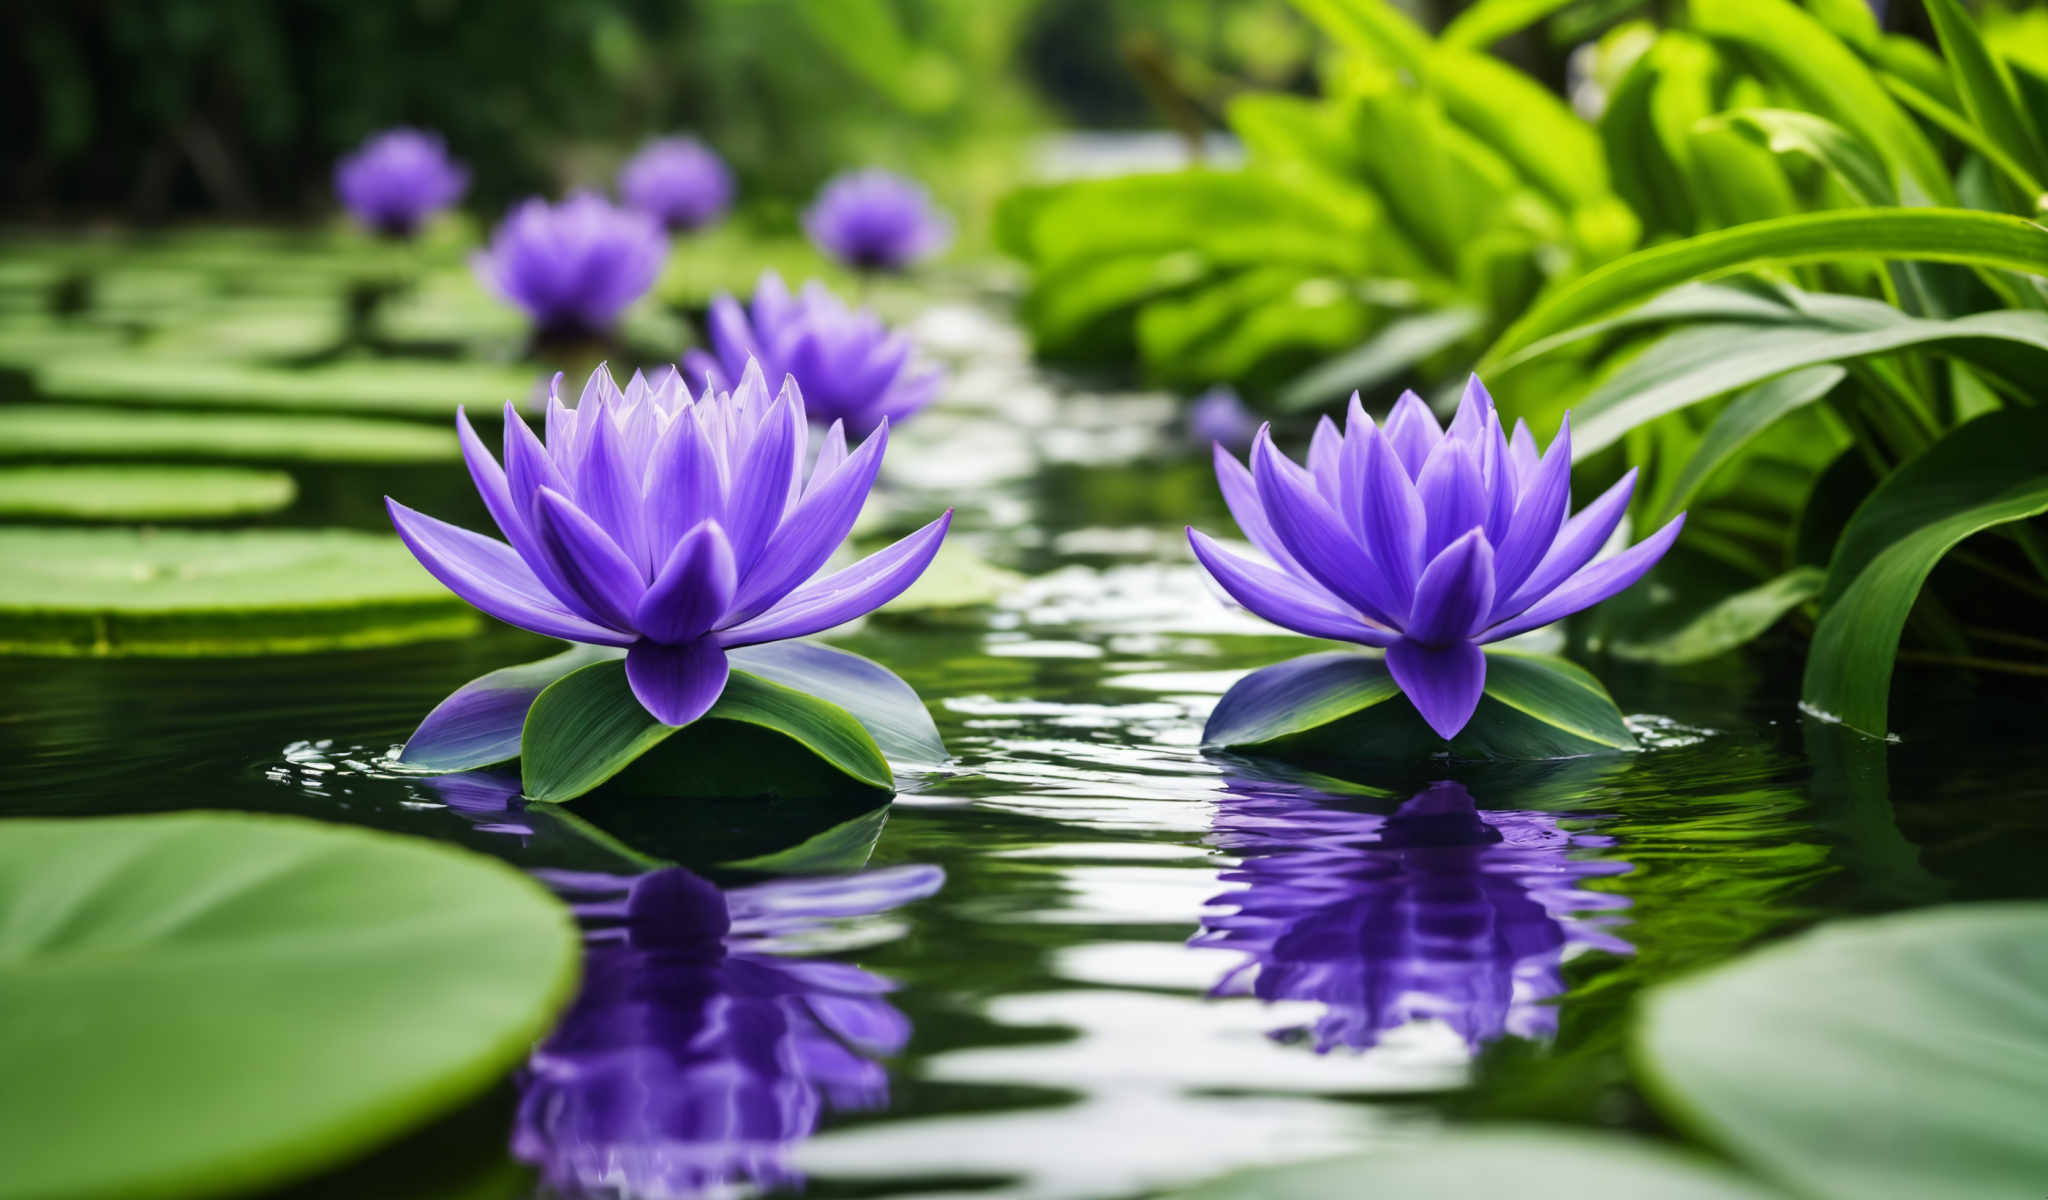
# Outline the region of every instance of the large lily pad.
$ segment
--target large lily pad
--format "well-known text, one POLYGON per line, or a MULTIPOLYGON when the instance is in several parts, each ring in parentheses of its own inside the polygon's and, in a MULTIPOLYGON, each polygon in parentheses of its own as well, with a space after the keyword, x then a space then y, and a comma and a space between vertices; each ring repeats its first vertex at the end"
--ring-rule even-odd
POLYGON ((1489 649, 1486 689, 1473 718, 1449 743, 1431 731, 1397 687, 1381 655, 1344 651, 1308 655, 1257 671, 1236 683, 1216 705, 1203 732, 1206 746, 1306 759, 1399 760, 1447 753, 1454 757, 1485 759, 1545 759, 1630 751, 1639 748, 1610 697, 1591 674, 1560 658, 1489 649))
POLYGON ((572 992, 578 964, 578 936, 561 905, 519 873, 490 859, 417 840, 293 819, 210 814, 0 824, 0 981, 8 1018, 0 1024, 0 1067, 10 1099, 0 1130, 0 1198, 203 1197, 260 1190, 346 1161, 468 1100, 517 1064, 572 992))
POLYGON ((289 507, 297 495, 294 479, 283 472, 228 467, 115 465, 97 466, 0 467, 0 515, 91 520, 152 520, 217 519, 276 511, 289 507))
POLYGON ((100 355, 49 362, 35 373, 36 391, 46 399, 81 404, 140 405, 188 408, 279 409, 337 413, 452 417, 459 404, 487 415, 499 411, 507 399, 532 408, 542 378, 534 369, 470 363, 345 361, 326 366, 298 369, 225 361, 178 360, 171 365, 145 357, 100 355))
POLYGON ((1643 1200, 1767 1200, 1781 1195, 1729 1170, 1644 1140, 1558 1128, 1523 1126, 1451 1134, 1414 1148, 1240 1172, 1180 1193, 1181 1200, 1315 1200, 1353 1196, 1385 1200, 1643 1200))
POLYGON ((458 442, 452 427, 437 428, 404 421, 288 414, 159 412, 68 405, 0 404, 0 458, 29 460, 130 458, 280 462, 312 461, 394 463, 451 461, 459 456, 458 442))
POLYGON ((175 655, 262 652, 385 644, 469 632, 479 623, 476 615, 423 571, 394 536, 353 531, 265 529, 224 531, 21 527, 0 529, 0 632, 0 652, 175 655))
POLYGON ((1837 924, 1649 994, 1636 1039, 1637 1059, 1666 1115, 1806 1196, 1876 1200, 1947 1196, 2036 1200, 2048 1179, 2048 917, 2048 904, 1961 905, 1869 921, 1837 924))

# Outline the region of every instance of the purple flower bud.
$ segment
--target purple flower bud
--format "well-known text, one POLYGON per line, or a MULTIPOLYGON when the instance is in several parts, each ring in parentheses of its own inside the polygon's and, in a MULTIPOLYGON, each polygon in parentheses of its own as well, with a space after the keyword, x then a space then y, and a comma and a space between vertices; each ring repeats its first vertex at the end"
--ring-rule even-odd
POLYGON ((819 282, 808 283, 797 297, 792 297, 778 274, 771 271, 760 276, 750 307, 744 310, 731 296, 720 295, 712 302, 708 324, 713 353, 687 351, 682 365, 693 388, 729 389, 751 361, 759 361, 767 378, 793 377, 802 388, 810 421, 821 426, 842 421, 850 435, 862 437, 886 421, 899 421, 931 402, 942 380, 939 371, 913 367, 909 339, 888 330, 870 309, 851 310, 819 282))
POLYGON ((535 197, 522 202, 499 224, 488 249, 475 255, 471 264, 484 284, 527 312, 538 329, 568 335, 599 333, 609 328, 623 310, 648 290, 658 276, 667 255, 667 242, 655 220, 642 213, 618 208, 596 193, 577 192, 557 206, 535 197))
POLYGON ((690 231, 711 223, 728 211, 733 195, 733 179, 722 159, 695 138, 679 137, 651 141, 624 166, 619 177, 619 192, 626 205, 655 219, 671 232, 690 231))
POLYGON ((1301 633, 1383 648, 1394 679, 1434 731, 1450 739, 1467 724, 1484 690, 1486 663, 1479 646, 1526 632, 1598 603, 1634 583, 1667 552, 1683 524, 1683 513, 1641 543, 1601 561, 1593 561, 1625 514, 1635 471, 1568 520, 1570 452, 1568 418, 1545 455, 1520 421, 1510 436, 1503 431, 1490 396, 1474 377, 1448 430, 1413 392, 1404 393, 1382 428, 1366 415, 1355 392, 1343 432, 1326 416, 1316 429, 1304 467, 1280 454, 1266 428, 1257 435, 1249 469, 1219 447, 1215 465, 1226 502, 1245 536, 1272 561, 1264 565, 1225 550, 1207 535, 1188 529, 1196 557, 1227 594, 1263 618, 1301 633))
POLYGON ((585 926, 585 968, 578 998, 520 1076, 520 1104, 512 1140, 513 1156, 538 1168, 552 1195, 724 1196, 801 1186, 790 1151, 815 1130, 825 1112, 880 1108, 888 1103, 888 1073, 880 1059, 902 1052, 912 1032, 909 1020, 886 998, 894 983, 849 963, 786 956, 789 941, 843 920, 877 914, 933 894, 944 880, 935 867, 902 866, 836 878, 778 880, 724 890, 680 867, 636 877, 544 870, 539 876, 569 900, 585 926))
POLYGON ((858 270, 898 271, 939 250, 951 239, 951 222, 933 206, 926 189, 908 178, 880 169, 869 169, 840 175, 827 183, 803 219, 809 238, 823 250, 858 270))
POLYGON ((1227 385, 1218 385, 1201 394, 1187 407, 1185 427, 1189 441, 1198 446, 1206 447, 1217 444, 1240 451, 1251 443, 1261 423, 1255 413, 1244 404, 1236 391, 1227 385))
POLYGON ((623 392, 603 365, 593 372, 575 409, 562 404, 558 376, 551 390, 543 440, 506 404, 503 464, 495 461, 462 412, 456 418, 463 454, 482 499, 506 540, 502 542, 418 513, 386 498, 399 536, 434 577, 484 613, 537 633, 574 642, 626 647, 626 673, 635 695, 655 718, 676 727, 695 721, 717 701, 728 679, 727 649, 814 634, 874 610, 912 584, 933 558, 950 523, 951 510, 909 537, 838 572, 813 579, 850 531, 875 479, 887 439, 887 421, 850 452, 843 426, 834 423, 806 474, 808 427, 802 393, 791 378, 772 401, 759 366, 750 362, 735 389, 691 398, 674 368, 650 382, 637 372, 623 392))
POLYGON ((342 202, 360 222, 389 236, 410 237, 427 218, 459 201, 469 181, 467 169, 448 157, 443 140, 437 135, 410 128, 395 128, 370 137, 356 152, 340 160, 335 167, 335 187, 342 202))
POLYGON ((1587 878, 1625 873, 1629 864, 1585 855, 1612 842, 1600 835, 1568 832, 1548 812, 1480 810, 1464 787, 1450 781, 1431 784, 1390 815, 1356 811, 1311 788, 1232 778, 1218 802, 1211 841, 1240 864, 1223 875, 1233 889, 1214 898, 1194 946, 1244 951, 1249 956, 1218 983, 1213 992, 1322 1005, 1310 1031, 1316 1051, 1369 1048, 1396 1029, 1424 1019, 1448 1025, 1472 1051, 1505 1034, 1536 1039, 1555 1035, 1558 1009, 1547 1002, 1564 993, 1561 962, 1579 948, 1629 954, 1630 946, 1604 928, 1608 913, 1627 906, 1626 898, 1581 887, 1587 878))

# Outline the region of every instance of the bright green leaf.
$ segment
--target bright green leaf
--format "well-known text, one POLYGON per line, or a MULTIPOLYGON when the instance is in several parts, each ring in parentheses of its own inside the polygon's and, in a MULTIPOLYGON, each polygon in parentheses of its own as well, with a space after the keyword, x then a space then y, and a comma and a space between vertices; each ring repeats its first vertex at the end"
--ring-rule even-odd
POLYGON ((1755 587, 1723 597, 1681 627, 1669 633, 1638 639, 1617 639, 1610 648, 1617 657, 1675 665, 1702 661, 1738 648, 1767 631, 1793 609, 1819 596, 1825 576, 1820 569, 1809 566, 1795 569, 1755 587))
POLYGON ((1700 438, 1658 516, 1648 524, 1659 527, 1686 507, 1702 486, 1775 422, 1823 398, 1848 376, 1839 366, 1825 365, 1787 373, 1756 384, 1731 400, 1700 438))
POLYGON ((0 516, 89 520, 192 520, 221 519, 276 511, 289 507, 298 493, 294 479, 284 472, 208 466, 151 466, 126 464, 34 467, 0 467, 0 516))
POLYGON ((0 459, 85 459, 100 458, 300 462, 402 463, 453 461, 460 453, 453 427, 430 427, 406 421, 290 414, 158 412, 68 405, 0 404, 0 459))

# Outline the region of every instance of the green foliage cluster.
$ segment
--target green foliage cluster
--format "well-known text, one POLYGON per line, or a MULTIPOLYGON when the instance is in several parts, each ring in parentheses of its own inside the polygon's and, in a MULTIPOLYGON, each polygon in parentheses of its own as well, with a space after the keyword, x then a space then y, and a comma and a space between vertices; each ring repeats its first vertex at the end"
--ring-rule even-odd
POLYGON ((1591 120, 1481 47, 1566 6, 1543 0, 1483 0, 1433 38, 1385 0, 1296 0, 1336 43, 1319 101, 1250 93, 1230 113, 1249 154, 1245 166, 1041 187, 1012 196, 999 224, 1005 246, 1036 268, 1025 311, 1044 354, 1139 362, 1158 380, 1185 385, 1232 378, 1277 408, 1312 407, 1404 378, 1446 386, 1477 369, 1506 407, 1547 433, 1567 409, 1589 478, 1641 468, 1633 516, 1639 526, 1689 509, 1687 533, 1642 598, 1605 611, 1594 641, 1619 654, 1672 663, 1713 657, 1789 621, 1812 634, 1804 703, 1873 735, 1886 733, 1889 681, 1902 632, 1917 659, 2027 673, 2048 672, 2033 625, 2048 590, 2048 552, 2030 519, 2048 510, 2048 470, 2001 446, 2036 446, 2048 428, 2034 401, 2048 354, 2048 232, 2038 222, 2048 181, 2048 64, 2026 36, 2041 23, 1991 10, 1981 26, 1954 0, 1926 0, 1938 48, 1881 31, 1866 5, 1838 0, 1697 0, 1667 26, 1624 24, 1594 46, 1595 70, 1575 99, 1600 110, 1591 120))

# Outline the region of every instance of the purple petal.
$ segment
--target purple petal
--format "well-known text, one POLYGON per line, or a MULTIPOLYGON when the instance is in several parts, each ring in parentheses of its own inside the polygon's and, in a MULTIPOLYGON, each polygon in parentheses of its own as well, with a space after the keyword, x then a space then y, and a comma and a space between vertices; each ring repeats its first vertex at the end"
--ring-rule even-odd
POLYGON ((1416 588, 1414 604, 1405 631, 1411 640, 1427 645, 1440 645, 1470 637, 1488 617, 1494 598, 1494 554, 1482 531, 1472 530, 1441 552, 1424 570, 1416 588))
POLYGON ((1374 561, 1385 574, 1394 596, 1393 614, 1404 619, 1413 611, 1414 590, 1423 568, 1427 521, 1424 501, 1389 441, 1373 432, 1365 443, 1363 483, 1357 520, 1374 561))
POLYGON ((768 541, 753 570, 746 575, 733 606, 733 620, 746 621, 770 607, 821 568, 833 552, 848 536, 871 490, 886 449, 889 427, 886 421, 832 475, 806 495, 768 541))
POLYGON ((1504 602, 1497 601, 1494 619, 1512 616, 1540 600, 1583 566, 1604 546, 1625 513, 1637 473, 1632 467, 1622 478, 1588 506, 1564 522, 1556 537, 1526 581, 1504 602))
POLYGON ((1494 404, 1490 394, 1476 375, 1471 375, 1463 391, 1458 409, 1445 435, 1465 442, 1476 451, 1487 430, 1487 417, 1494 413, 1494 404))
POLYGON ((778 400, 754 432, 751 442, 735 469, 733 487, 727 503, 725 523, 738 567, 743 576, 752 570, 764 546, 786 513, 793 479, 801 468, 801 446, 805 431, 801 409, 786 396, 778 400))
POLYGON ((1219 486, 1229 511, 1247 540, 1269 556, 1275 563, 1292 572, 1300 572, 1300 567, 1273 530, 1266 516, 1251 472, 1220 444, 1215 444, 1212 455, 1219 486))
POLYGON ((720 361, 727 363, 737 363, 761 357, 761 348, 745 313, 731 296, 721 294, 712 300, 707 318, 707 328, 710 340, 720 361))
POLYGON ((387 510, 402 541, 431 574, 460 598, 490 616, 535 633, 577 642, 607 645, 629 645, 636 636, 596 624, 570 612, 546 590, 523 559, 506 544, 425 515, 387 498, 387 510))
POLYGON ((1394 599, 1389 581, 1372 562, 1363 545, 1356 541, 1317 491, 1307 473, 1282 457, 1264 430, 1253 449, 1255 483, 1274 530, 1302 570, 1337 597, 1382 625, 1396 625, 1389 611, 1394 599))
POLYGON ((703 716, 718 700, 730 676, 726 653, 712 638, 702 638, 684 645, 672 646, 642 641, 631 646, 626 657, 626 672, 632 691, 651 716, 666 725, 685 726, 703 716))
POLYGON ((535 524, 541 547, 578 597, 608 624, 618 628, 632 628, 633 614, 647 585, 637 569, 605 531, 560 492, 543 487, 535 504, 535 524))
POLYGON ((1538 448, 1526 422, 1518 417, 1509 440, 1509 462, 1517 491, 1526 490, 1539 462, 1538 448))
POLYGON ((718 522, 706 520, 682 537, 637 606, 634 625, 647 637, 660 643, 675 644, 693 641, 714 627, 726 613, 738 580, 731 546, 718 522))
POLYGON ((1398 399, 1385 425, 1385 433, 1411 477, 1418 477, 1422 467, 1443 437, 1442 428, 1429 408, 1413 390, 1406 390, 1398 399))
POLYGON ((942 517, 887 548, 827 577, 811 581, 759 616, 720 632, 719 641, 729 648, 803 636, 836 626, 881 606, 910 586, 929 564, 943 540, 953 515, 950 509, 942 517))
POLYGON ((1489 541, 1497 546, 1504 539, 1520 493, 1513 481, 1508 448, 1496 414, 1488 413, 1488 429, 1481 439, 1482 452, 1480 463, 1483 487, 1488 500, 1488 508, 1484 526, 1489 541))
POLYGON ((1434 558, 1448 545, 1484 523, 1487 507, 1478 461, 1465 442, 1444 438, 1432 453, 1415 482, 1426 514, 1425 558, 1434 558))
POLYGON ((1196 557, 1220 587, 1246 609, 1272 623, 1310 636, 1377 646, 1390 645, 1399 635, 1366 624, 1357 616, 1309 590, 1289 576, 1226 551, 1206 535, 1189 528, 1188 533, 1196 557))
POLYGON ((1633 584, 1668 551, 1683 525, 1685 514, 1681 513, 1657 532, 1634 546, 1578 572, 1547 596, 1519 616, 1484 632, 1482 641, 1498 641, 1541 626, 1596 604, 1633 584))
POLYGON ((644 488, 651 554, 665 562, 674 545, 688 531, 705 520, 723 515, 725 507, 723 471, 709 435, 694 408, 678 414, 658 441, 651 456, 644 488))
POLYGON ((704 350, 692 348, 684 352, 681 364, 687 380, 687 389, 693 396, 709 388, 715 391, 729 391, 732 385, 726 377, 718 359, 704 350))
POLYGON ((1413 641, 1401 640, 1386 650, 1386 662, 1395 680, 1430 727, 1445 740, 1455 737, 1468 723, 1484 691, 1486 664, 1484 653, 1474 643, 1461 641, 1440 647, 1428 647, 1413 641))
MULTIPOLYGON (((1571 453, 1568 415, 1551 445, 1550 453, 1525 476, 1526 484, 1496 555, 1496 608, 1504 600, 1513 596, 1549 550, 1562 524, 1569 501, 1571 453)), ((1526 436, 1526 426, 1518 425, 1518 433, 1526 436)))
POLYGON ((644 579, 651 575, 654 566, 646 532, 640 474, 620 444, 622 436, 612 420, 601 416, 593 422, 575 471, 576 506, 605 530, 644 579))
POLYGON ((834 420, 826 433, 806 488, 807 493, 816 491, 835 474, 848 457, 846 431, 843 420, 834 420))
POLYGON ((1325 414, 1319 420, 1313 432, 1307 460, 1309 470, 1321 495, 1334 508, 1339 507, 1341 491, 1341 454, 1343 439, 1332 420, 1325 414))

